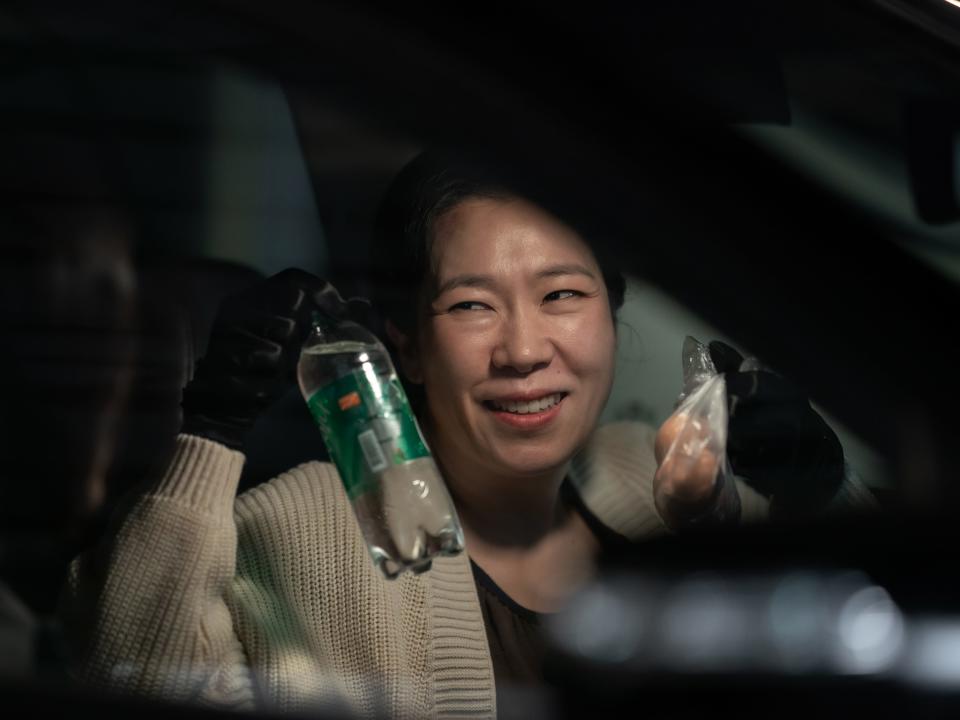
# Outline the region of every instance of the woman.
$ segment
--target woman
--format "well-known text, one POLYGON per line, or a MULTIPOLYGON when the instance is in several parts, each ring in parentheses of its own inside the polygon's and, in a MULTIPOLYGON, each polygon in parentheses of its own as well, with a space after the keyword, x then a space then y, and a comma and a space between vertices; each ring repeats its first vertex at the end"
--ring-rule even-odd
MULTIPOLYGON (((79 679, 119 690, 240 707, 263 706, 295 711, 329 707, 371 714, 430 716, 496 713, 496 685, 537 682, 541 652, 536 613, 553 612, 586 580, 605 544, 659 533, 665 526, 653 506, 653 429, 626 423, 595 430, 614 375, 615 317, 623 297, 623 279, 603 269, 579 233, 537 205, 469 171, 422 157, 402 173, 384 205, 380 236, 389 255, 382 283, 385 327, 420 411, 421 422, 456 504, 467 541, 467 554, 436 560, 428 573, 385 582, 370 560, 335 471, 327 463, 307 463, 235 499, 245 434, 261 410, 286 387, 313 309, 319 305, 331 314, 350 311, 329 284, 291 270, 225 303, 214 328, 208 353, 184 394, 184 424, 173 460, 130 507, 102 548, 75 562, 65 605, 79 679)), ((762 514, 763 498, 738 483, 745 515, 762 514)), ((690 503, 691 514, 710 513, 710 494, 690 503)))

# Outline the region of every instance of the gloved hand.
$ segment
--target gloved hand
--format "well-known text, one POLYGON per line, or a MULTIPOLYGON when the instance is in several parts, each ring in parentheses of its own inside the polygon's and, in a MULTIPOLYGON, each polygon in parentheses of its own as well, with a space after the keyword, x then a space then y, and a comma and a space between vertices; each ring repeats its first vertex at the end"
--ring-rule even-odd
POLYGON ((813 409, 804 393, 795 385, 777 374, 761 368, 754 359, 745 360, 735 349, 719 341, 712 341, 708 347, 717 372, 725 374, 729 418, 728 425, 727 456, 734 473, 771 501, 771 516, 784 519, 808 517, 823 509, 834 495, 844 478, 844 452, 836 434, 813 409))
POLYGON ((330 283, 302 270, 288 269, 248 289, 224 298, 214 321, 206 354, 199 362, 194 376, 184 390, 182 401, 184 416, 182 432, 207 438, 236 449, 241 449, 246 435, 261 412, 280 396, 294 379, 301 346, 311 328, 312 313, 318 310, 332 317, 341 318, 348 314, 350 306, 330 283))

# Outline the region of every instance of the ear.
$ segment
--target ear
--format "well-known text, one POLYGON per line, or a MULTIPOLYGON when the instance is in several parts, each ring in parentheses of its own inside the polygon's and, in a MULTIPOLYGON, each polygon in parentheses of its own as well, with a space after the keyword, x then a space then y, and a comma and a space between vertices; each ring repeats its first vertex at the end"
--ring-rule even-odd
POLYGON ((418 351, 414 339, 400 330, 391 320, 387 319, 385 325, 387 336, 396 348, 402 372, 409 381, 418 384, 422 384, 423 380, 418 351))

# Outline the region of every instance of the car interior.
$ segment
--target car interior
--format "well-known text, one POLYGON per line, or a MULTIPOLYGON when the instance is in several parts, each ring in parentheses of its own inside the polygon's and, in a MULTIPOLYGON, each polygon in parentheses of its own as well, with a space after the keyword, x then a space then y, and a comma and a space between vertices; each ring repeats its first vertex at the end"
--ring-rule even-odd
MULTIPOLYGON (((104 697, 73 686, 62 672, 26 673, 28 637, 42 637, 70 559, 110 528, 111 513, 169 456, 180 424, 180 400, 223 297, 291 266, 332 281, 346 298, 371 292, 371 239, 378 203, 397 170, 424 148, 454 149, 509 165, 552 211, 586 229, 595 251, 627 276, 627 300, 618 322, 617 379, 602 419, 661 423, 672 413, 682 386, 681 348, 685 337, 723 340, 800 384, 841 439, 849 469, 871 492, 879 510, 863 522, 747 529, 715 538, 666 537, 612 559, 600 582, 580 599, 555 629, 550 692, 522 706, 533 718, 633 712, 640 706, 683 717, 712 713, 945 717, 955 711, 960 683, 960 618, 952 555, 960 496, 957 450, 960 284, 960 6, 948 0, 850 0, 839 2, 544 3, 410 4, 224 0, 71 3, 43 0, 0 7, 0 47, 6 60, 0 81, 0 261, 4 354, 0 580, 12 595, 0 631, 0 708, 65 712, 82 704, 99 714, 185 712, 219 717, 219 711, 104 697), (839 618, 836 632, 768 620, 773 613, 839 618)), ((251 488, 302 462, 329 457, 298 390, 295 385, 260 418, 248 442, 241 489, 251 488)))

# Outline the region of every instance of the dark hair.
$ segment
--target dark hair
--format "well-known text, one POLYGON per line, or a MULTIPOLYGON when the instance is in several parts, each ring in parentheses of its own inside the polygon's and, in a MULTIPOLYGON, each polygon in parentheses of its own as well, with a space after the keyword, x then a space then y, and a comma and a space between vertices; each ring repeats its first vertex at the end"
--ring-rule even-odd
MULTIPOLYGON (((490 164, 440 151, 426 151, 417 156, 401 169, 387 190, 377 216, 371 261, 372 283, 370 294, 381 320, 389 319, 406 333, 415 332, 420 288, 429 274, 434 223, 445 213, 464 201, 473 198, 509 199, 522 197, 536 201, 532 193, 522 191, 525 184, 518 174, 495 170, 490 164)), ((624 300, 625 281, 620 271, 600 264, 614 320, 624 300)))

